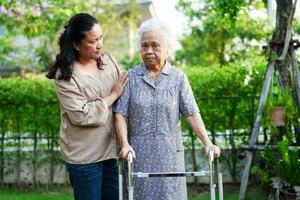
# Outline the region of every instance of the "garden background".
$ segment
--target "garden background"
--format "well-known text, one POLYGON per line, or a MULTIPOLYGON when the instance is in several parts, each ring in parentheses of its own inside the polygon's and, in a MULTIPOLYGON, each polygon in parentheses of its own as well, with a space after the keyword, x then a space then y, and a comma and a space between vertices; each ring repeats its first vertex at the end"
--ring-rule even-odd
MULTIPOLYGON (((58 51, 57 40, 67 19, 79 12, 88 12, 98 17, 104 32, 104 48, 112 52, 124 69, 130 69, 141 61, 135 46, 135 31, 143 20, 156 16, 153 1, 49 0, 44 1, 34 0, 15 1, 1 0, 0 5, 0 184, 0 199, 72 199, 70 188, 59 150, 59 107, 52 80, 45 79, 45 74, 53 62, 58 51)), ((243 168, 245 164, 245 152, 253 127, 269 58, 277 59, 280 54, 270 55, 269 45, 278 26, 276 19, 276 10, 268 10, 271 1, 247 0, 203 0, 199 1, 179 0, 176 8, 187 17, 189 28, 180 40, 181 48, 171 55, 170 62, 187 74, 209 135, 213 142, 222 148, 221 161, 225 186, 225 199, 238 199, 239 187, 243 168)), ((284 177, 296 178, 292 184, 299 185, 300 173, 299 150, 284 151, 284 147, 300 146, 299 111, 296 101, 295 82, 285 84, 280 65, 276 65, 261 123, 257 143, 266 147, 264 151, 256 150, 252 165, 248 185, 250 189, 246 199, 266 199, 271 197, 274 190, 270 185, 273 177, 281 178, 272 158, 292 163, 295 157, 296 166, 284 167, 284 177), (286 109, 285 124, 280 126, 274 125, 270 111, 275 106, 283 103, 286 109), (271 150, 272 145, 276 145, 275 150, 271 150)), ((187 170, 194 171, 208 168, 202 145, 183 119, 182 124, 187 170)), ((207 179, 199 178, 188 178, 190 199, 207 199, 207 179)), ((295 17, 292 23, 293 38, 296 44, 300 34, 299 18, 295 17)), ((279 1, 281 8, 291 8, 294 1, 279 1)), ((288 17, 290 13, 283 10, 282 13, 288 17)), ((300 52, 296 50, 296 55, 299 59, 300 52)))

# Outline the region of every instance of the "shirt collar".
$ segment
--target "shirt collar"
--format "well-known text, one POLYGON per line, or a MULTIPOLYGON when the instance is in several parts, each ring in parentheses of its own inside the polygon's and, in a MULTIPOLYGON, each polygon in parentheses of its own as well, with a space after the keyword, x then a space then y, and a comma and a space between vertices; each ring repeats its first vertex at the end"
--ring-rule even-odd
MULTIPOLYGON (((167 60, 166 63, 162 69, 161 72, 166 75, 170 74, 172 69, 172 66, 171 65, 167 60)), ((149 72, 143 62, 142 64, 141 62, 140 66, 137 71, 138 75, 145 75, 146 73, 150 73, 149 72)))
POLYGON ((171 73, 172 67, 171 65, 167 60, 166 63, 163 68, 162 71, 162 73, 167 75, 171 73))

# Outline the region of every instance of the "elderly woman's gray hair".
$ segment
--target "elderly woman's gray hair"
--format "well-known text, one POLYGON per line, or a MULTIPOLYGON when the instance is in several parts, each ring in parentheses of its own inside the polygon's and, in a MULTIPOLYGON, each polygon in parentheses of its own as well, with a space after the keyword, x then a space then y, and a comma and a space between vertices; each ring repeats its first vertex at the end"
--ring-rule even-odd
POLYGON ((141 47, 141 43, 142 35, 147 32, 154 32, 160 34, 162 37, 162 39, 166 48, 167 48, 168 54, 169 56, 173 49, 173 36, 168 26, 164 23, 163 22, 156 19, 150 19, 143 22, 138 29, 137 34, 137 48, 140 49, 141 47))

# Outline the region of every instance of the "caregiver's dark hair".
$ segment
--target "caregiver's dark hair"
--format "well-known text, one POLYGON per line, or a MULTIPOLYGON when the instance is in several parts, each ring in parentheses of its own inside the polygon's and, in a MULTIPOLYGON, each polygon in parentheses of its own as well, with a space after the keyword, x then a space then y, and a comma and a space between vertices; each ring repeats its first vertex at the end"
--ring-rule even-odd
MULTIPOLYGON (((55 63, 51 67, 46 77, 50 79, 55 78, 57 70, 60 69, 60 74, 58 78, 60 80, 64 80, 69 81, 72 75, 73 71, 73 65, 76 60, 78 60, 78 51, 73 47, 73 43, 79 43, 86 37, 85 32, 86 32, 92 29, 94 25, 99 23, 97 19, 89 14, 85 13, 79 13, 72 17, 69 21, 64 27, 64 32, 60 35, 58 43, 59 43, 60 51, 56 56, 55 63)), ((97 68, 102 69, 103 62, 100 57, 97 60, 97 68)))

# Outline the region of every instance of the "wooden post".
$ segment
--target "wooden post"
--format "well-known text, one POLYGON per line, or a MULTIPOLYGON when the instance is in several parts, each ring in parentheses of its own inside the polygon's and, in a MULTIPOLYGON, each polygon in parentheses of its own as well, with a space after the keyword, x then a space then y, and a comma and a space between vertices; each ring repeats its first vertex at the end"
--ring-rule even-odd
MULTIPOLYGON (((251 136, 249 143, 249 146, 253 145, 256 143, 259 132, 260 124, 262 116, 264 106, 266 102, 268 93, 273 75, 274 71, 274 61, 270 60, 268 64, 267 71, 263 87, 261 93, 261 94, 258 111, 257 112, 256 117, 252 131, 251 136)), ((244 200, 246 192, 249 175, 251 164, 253 157, 253 152, 249 150, 247 150, 246 155, 246 161, 245 166, 241 180, 241 184, 239 196, 239 200, 244 200)))
POLYGON ((295 83, 295 87, 297 99, 297 104, 299 112, 300 110, 300 77, 299 72, 297 59, 295 54, 295 50, 292 44, 290 47, 290 50, 291 62, 293 74, 294 78, 293 76, 295 83))
MULTIPOLYGON (((300 115, 300 78, 298 64, 297 59, 295 53, 294 45, 291 45, 289 54, 290 53, 292 69, 293 76, 295 87, 296 96, 296 100, 295 100, 297 105, 298 111, 298 115, 300 115)), ((297 125, 295 126, 295 130, 296 144, 299 145, 300 145, 300 136, 299 125, 297 125)))

